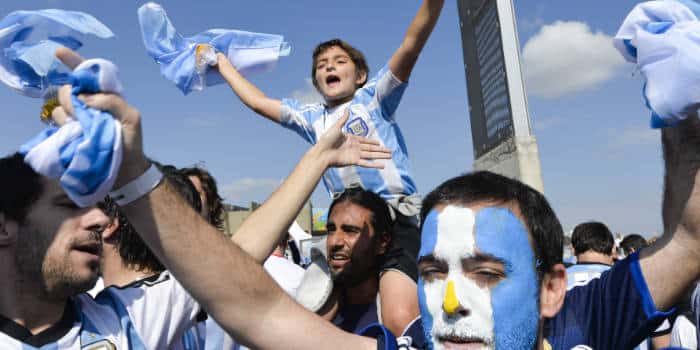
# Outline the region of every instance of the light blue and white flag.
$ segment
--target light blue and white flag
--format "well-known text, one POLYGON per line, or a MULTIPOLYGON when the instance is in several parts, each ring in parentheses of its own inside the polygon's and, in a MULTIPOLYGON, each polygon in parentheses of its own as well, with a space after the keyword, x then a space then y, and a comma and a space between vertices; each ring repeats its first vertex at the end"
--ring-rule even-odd
POLYGON ((121 125, 111 114, 88 107, 76 97, 81 93, 109 92, 121 94, 122 88, 118 78, 118 68, 112 63, 102 59, 89 59, 80 64, 69 77, 72 84, 72 100, 75 119, 60 127, 51 126, 21 147, 20 151, 25 157, 25 161, 38 173, 52 179, 58 178, 63 188, 71 199, 78 205, 82 207, 90 206, 103 199, 113 187, 122 158, 121 125))
POLYGON ((144 44, 148 53, 160 66, 162 75, 174 83, 185 95, 193 91, 202 91, 204 87, 223 83, 224 81, 217 71, 207 68, 216 64, 215 52, 223 52, 242 75, 247 75, 272 69, 280 56, 288 56, 291 50, 290 45, 279 35, 267 34, 225 29, 212 29, 186 38, 177 33, 163 8, 158 4, 150 2, 143 5, 137 10, 144 44))
POLYGON ((83 38, 91 35, 100 38, 109 38, 114 36, 111 30, 91 15, 85 13, 52 9, 32 11, 14 11, 0 21, 0 80, 19 93, 32 97, 42 97, 50 86, 60 85, 70 83, 69 75, 70 71, 54 57, 56 49, 63 46, 75 50, 81 47, 83 38))
POLYGON ((658 128, 675 125, 700 107, 700 22, 697 18, 700 14, 700 4, 692 0, 663 0, 640 3, 630 12, 614 38, 614 45, 627 60, 637 65, 646 82, 643 89, 643 93, 646 104, 652 112, 651 127, 658 128))

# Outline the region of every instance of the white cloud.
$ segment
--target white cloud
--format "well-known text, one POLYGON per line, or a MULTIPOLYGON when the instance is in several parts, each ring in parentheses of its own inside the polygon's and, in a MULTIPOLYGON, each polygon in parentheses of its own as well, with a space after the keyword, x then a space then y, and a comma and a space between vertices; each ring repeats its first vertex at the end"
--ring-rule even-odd
POLYGON ((552 24, 543 26, 539 32, 530 38, 524 46, 522 54, 523 68, 528 93, 535 96, 550 98, 554 98, 594 88, 613 77, 618 66, 624 62, 621 56, 612 45, 612 38, 601 31, 593 33, 587 23, 570 21, 558 21, 552 24))
POLYGON ((318 103, 323 103, 323 97, 318 93, 311 80, 311 78, 306 78, 304 87, 300 89, 295 90, 291 93, 291 97, 305 104, 318 103))
POLYGON ((262 202, 264 200, 280 185, 281 180, 268 178, 242 178, 223 186, 221 191, 222 195, 228 202, 235 203, 248 203, 252 201, 262 202))

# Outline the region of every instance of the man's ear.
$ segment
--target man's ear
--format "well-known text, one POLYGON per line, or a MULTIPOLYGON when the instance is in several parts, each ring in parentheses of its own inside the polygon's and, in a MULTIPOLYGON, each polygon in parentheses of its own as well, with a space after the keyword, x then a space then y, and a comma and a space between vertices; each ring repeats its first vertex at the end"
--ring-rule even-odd
POLYGON ((563 264, 555 264, 549 271, 544 273, 542 280, 540 292, 540 313, 543 318, 552 318, 559 312, 564 302, 566 293, 567 283, 566 269, 563 264))
POLYGON ((0 213, 0 247, 8 246, 12 244, 16 241, 18 232, 18 223, 14 221, 7 218, 4 213, 0 213))
POLYGON ((119 221, 118 217, 113 218, 102 233, 102 240, 106 242, 113 238, 119 227, 120 222, 119 221))

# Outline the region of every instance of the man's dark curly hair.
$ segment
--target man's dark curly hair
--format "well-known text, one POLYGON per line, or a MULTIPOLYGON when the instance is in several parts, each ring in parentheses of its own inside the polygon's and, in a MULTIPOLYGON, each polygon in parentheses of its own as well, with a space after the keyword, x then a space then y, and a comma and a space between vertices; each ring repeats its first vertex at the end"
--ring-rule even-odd
MULTIPOLYGON (((123 211, 111 198, 107 197, 102 202, 98 203, 98 207, 110 218, 119 220, 119 226, 114 236, 119 254, 123 262, 126 267, 140 271, 160 272, 166 269, 156 256, 148 247, 131 224, 123 211)), ((164 165, 156 164, 164 176, 164 180, 168 182, 195 211, 200 212, 201 205, 198 193, 187 177, 179 173, 174 166, 164 165)))
POLYGON ((208 211, 206 219, 214 226, 222 232, 224 229, 224 212, 223 201, 218 192, 218 187, 215 179, 208 171, 196 165, 195 167, 183 168, 179 170, 184 176, 196 176, 200 180, 203 189, 205 193, 207 205, 209 210, 208 211))

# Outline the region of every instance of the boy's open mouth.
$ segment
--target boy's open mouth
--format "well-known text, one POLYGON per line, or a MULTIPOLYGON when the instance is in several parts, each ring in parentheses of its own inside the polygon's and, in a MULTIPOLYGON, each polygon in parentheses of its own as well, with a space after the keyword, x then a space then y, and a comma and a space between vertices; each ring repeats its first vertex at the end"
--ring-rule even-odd
POLYGON ((338 76, 334 75, 330 75, 326 77, 326 82, 327 86, 332 87, 340 83, 340 79, 338 76))

